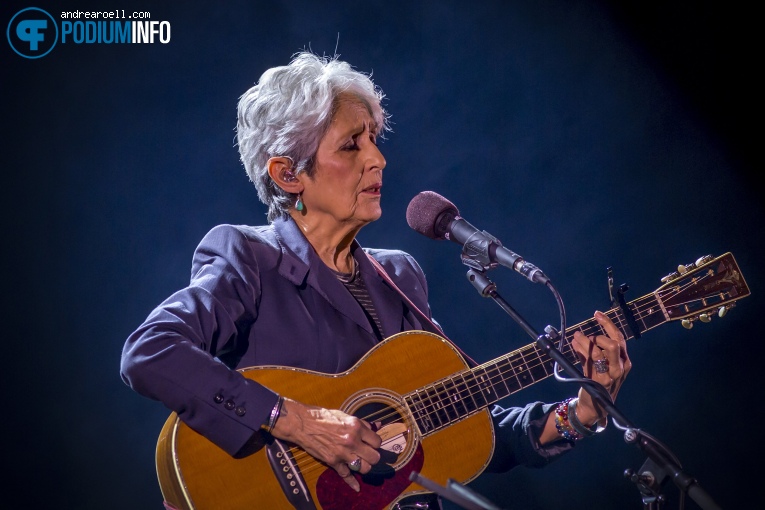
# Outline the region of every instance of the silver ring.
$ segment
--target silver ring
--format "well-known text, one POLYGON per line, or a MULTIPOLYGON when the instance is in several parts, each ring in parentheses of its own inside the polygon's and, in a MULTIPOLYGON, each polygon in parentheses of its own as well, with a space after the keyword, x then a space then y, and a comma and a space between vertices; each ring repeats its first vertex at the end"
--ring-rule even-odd
POLYGON ((609 363, 607 359, 604 358, 593 361, 593 365, 596 372, 599 373, 607 373, 609 370, 609 363))
POLYGON ((348 466, 351 471, 358 472, 361 468, 361 461, 360 457, 358 457, 353 461, 349 463, 348 462, 348 466))

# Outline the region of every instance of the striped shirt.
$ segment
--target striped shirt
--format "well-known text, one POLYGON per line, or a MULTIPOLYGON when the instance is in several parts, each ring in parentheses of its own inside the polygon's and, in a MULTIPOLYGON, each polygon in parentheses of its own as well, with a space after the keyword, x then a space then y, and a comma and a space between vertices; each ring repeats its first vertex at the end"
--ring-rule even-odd
POLYGON ((343 283, 349 291, 361 306, 370 322, 375 334, 379 341, 383 340, 381 324, 368 290, 359 271, 359 267, 356 263, 353 273, 342 273, 333 270, 339 281, 343 283))

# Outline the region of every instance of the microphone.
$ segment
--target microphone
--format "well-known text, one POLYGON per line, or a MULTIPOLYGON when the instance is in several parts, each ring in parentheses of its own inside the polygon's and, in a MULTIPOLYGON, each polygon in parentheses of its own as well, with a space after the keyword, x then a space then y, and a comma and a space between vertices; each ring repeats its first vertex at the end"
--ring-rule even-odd
POLYGON ((451 202, 442 196, 432 191, 422 191, 410 201, 406 213, 407 223, 412 229, 429 238, 439 240, 447 239, 462 245, 466 252, 480 255, 491 263, 500 265, 513 269, 534 283, 548 284, 549 279, 538 267, 526 261, 519 255, 503 246, 500 241, 490 234, 484 231, 480 231, 460 216, 457 207, 451 202))

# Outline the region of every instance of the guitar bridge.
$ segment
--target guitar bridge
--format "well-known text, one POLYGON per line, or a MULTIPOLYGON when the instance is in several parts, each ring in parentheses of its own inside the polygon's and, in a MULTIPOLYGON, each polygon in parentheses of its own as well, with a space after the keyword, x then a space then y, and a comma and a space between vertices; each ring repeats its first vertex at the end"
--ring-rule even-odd
POLYGON ((284 445, 281 441, 274 439, 266 448, 266 454, 270 465, 282 489, 290 504, 297 510, 317 510, 310 493, 290 451, 284 445))

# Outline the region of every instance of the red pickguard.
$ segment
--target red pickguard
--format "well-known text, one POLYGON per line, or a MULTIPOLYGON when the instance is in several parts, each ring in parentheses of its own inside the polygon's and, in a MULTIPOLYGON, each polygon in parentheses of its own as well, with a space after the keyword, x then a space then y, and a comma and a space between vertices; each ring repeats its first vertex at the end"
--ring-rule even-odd
POLYGON ((353 474, 360 483, 361 490, 357 493, 332 469, 327 469, 319 477, 316 488, 316 495, 323 510, 381 510, 385 508, 405 490, 407 486, 411 484, 409 477, 413 471, 420 471, 424 462, 424 453, 422 448, 419 444, 411 460, 395 472, 391 478, 385 478, 385 485, 375 485, 364 481, 365 477, 357 473, 353 474))

